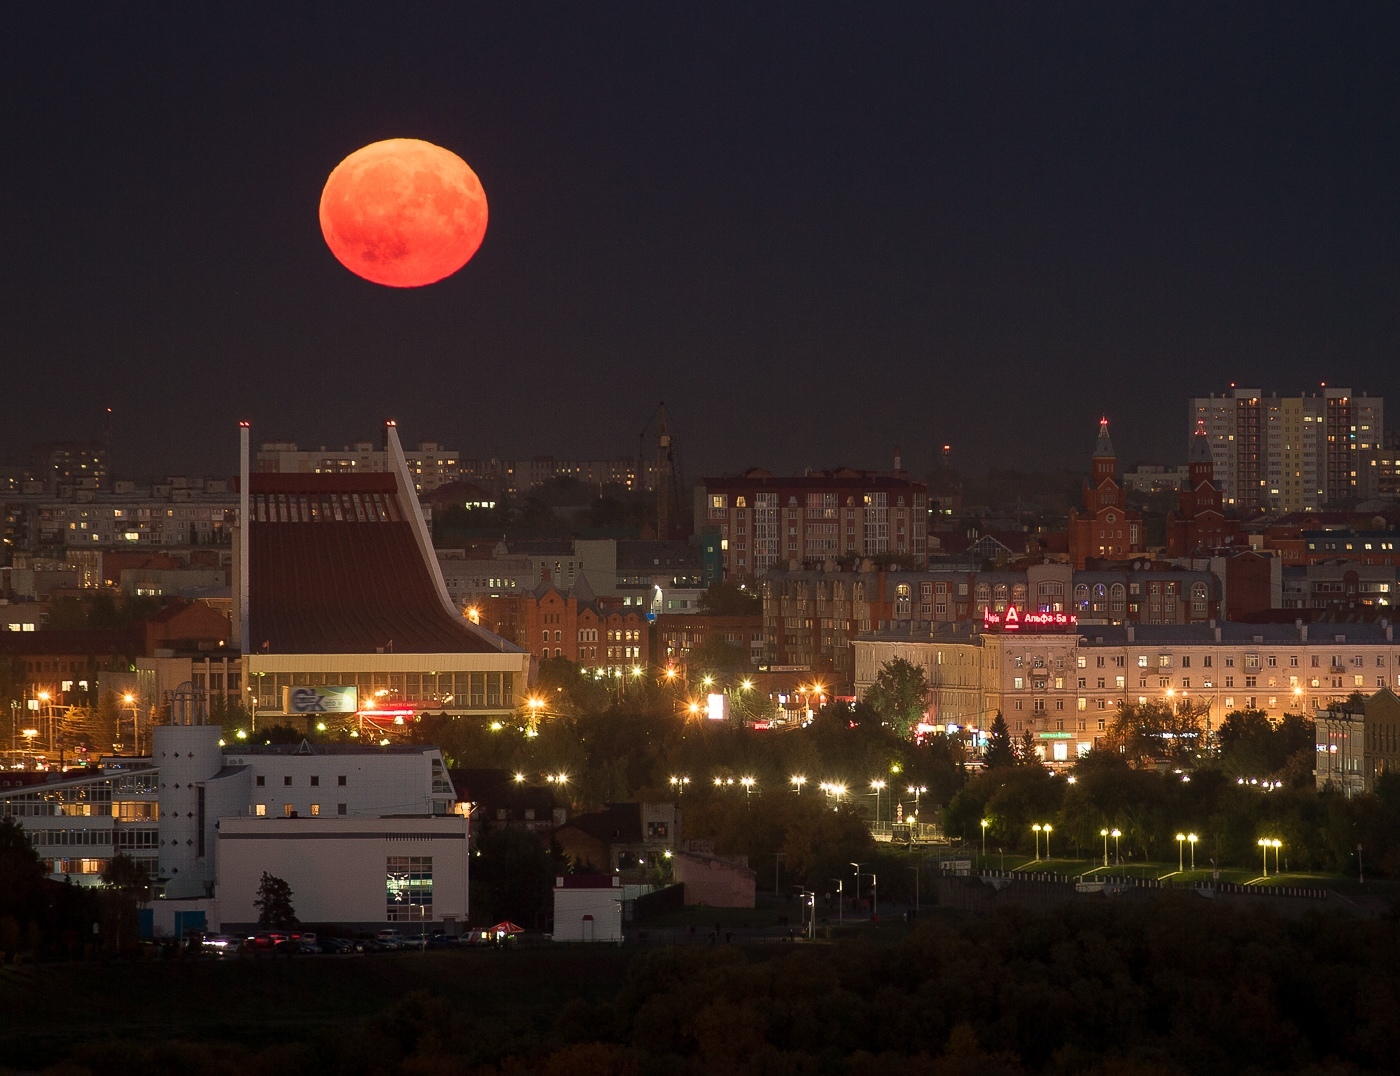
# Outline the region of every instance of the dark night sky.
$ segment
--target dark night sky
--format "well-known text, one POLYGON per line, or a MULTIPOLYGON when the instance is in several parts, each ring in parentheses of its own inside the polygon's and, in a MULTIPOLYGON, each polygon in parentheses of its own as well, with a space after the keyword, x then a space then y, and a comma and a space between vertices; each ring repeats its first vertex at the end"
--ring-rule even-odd
POLYGON ((1 455, 16 461, 33 439, 99 432, 103 407, 114 406, 119 471, 227 472, 234 466, 235 420, 251 417, 255 436, 341 446, 397 416, 407 439, 436 438, 468 454, 628 454, 659 398, 670 406, 688 476, 738 467, 886 466, 895 440, 920 470, 948 439, 961 466, 1083 464, 1104 411, 1124 461, 1184 457, 1186 397, 1238 382, 1293 393, 1325 381, 1393 395, 1400 279, 1400 6, 1334 3, 876 4, 319 4, 34 4, 0 28, 3 260, 0 284, 1 455), (366 284, 340 267, 322 243, 315 210, 325 176, 344 155, 372 140, 403 136, 435 141, 462 155, 483 178, 492 222, 476 259, 448 282, 408 292, 366 284))

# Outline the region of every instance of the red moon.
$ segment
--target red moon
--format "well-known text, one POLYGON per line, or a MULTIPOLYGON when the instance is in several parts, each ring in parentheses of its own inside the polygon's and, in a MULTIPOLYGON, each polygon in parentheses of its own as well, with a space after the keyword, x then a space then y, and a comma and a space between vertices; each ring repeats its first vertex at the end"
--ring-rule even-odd
POLYGON ((486 230, 488 215, 486 196, 477 176, 461 157, 441 147, 418 139, 392 139, 369 144, 346 157, 330 174, 320 198, 319 219, 325 241, 336 258, 349 270, 372 283, 403 288, 424 286, 446 278, 461 268, 478 250, 486 230))

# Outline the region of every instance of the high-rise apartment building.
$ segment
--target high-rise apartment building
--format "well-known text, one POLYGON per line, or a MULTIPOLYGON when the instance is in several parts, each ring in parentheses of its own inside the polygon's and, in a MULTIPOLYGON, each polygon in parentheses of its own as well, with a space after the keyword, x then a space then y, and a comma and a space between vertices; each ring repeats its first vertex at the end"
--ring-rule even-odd
POLYGON ((1378 463, 1384 432, 1384 398, 1355 393, 1349 388, 1323 386, 1319 393, 1285 397, 1263 394, 1259 389, 1232 387, 1226 393, 1191 399, 1188 425, 1192 434, 1203 426, 1210 443, 1216 481, 1221 488, 1225 507, 1239 511, 1310 512, 1378 495, 1378 463))
MULTIPOLYGON (((254 470, 264 473, 338 474, 379 473, 387 469, 385 448, 370 441, 362 441, 339 450, 328 450, 323 446, 316 450, 303 450, 294 442, 264 442, 256 455, 254 470)), ((460 480, 462 476, 458 450, 444 449, 439 443, 426 441, 419 444, 417 451, 405 451, 405 458, 418 493, 431 492, 446 484, 460 480)))
POLYGON ((726 577, 759 576, 778 564, 818 562, 844 557, 895 556, 921 564, 927 561, 928 486, 901 475, 845 469, 809 473, 799 477, 779 477, 757 467, 735 477, 706 478, 696 487, 695 524, 698 533, 709 529, 719 533, 726 577))

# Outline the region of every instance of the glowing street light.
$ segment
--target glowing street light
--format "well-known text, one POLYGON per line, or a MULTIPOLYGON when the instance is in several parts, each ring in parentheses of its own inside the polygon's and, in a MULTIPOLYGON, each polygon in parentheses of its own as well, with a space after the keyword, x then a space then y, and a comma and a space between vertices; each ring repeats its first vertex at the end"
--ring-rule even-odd
POLYGON ((744 691, 748 691, 753 689, 753 681, 750 679, 745 679, 740 682, 739 687, 744 691))
POLYGON ((879 779, 875 779, 870 782, 870 786, 874 792, 877 800, 876 809, 876 816, 875 820, 878 826, 880 819, 880 796, 882 791, 886 786, 886 781, 879 779))
POLYGON ((715 682, 714 676, 707 674, 702 677, 702 685, 708 688, 713 686, 715 682))
POLYGON ((746 802, 749 795, 751 795, 753 787, 755 783, 755 778, 751 776, 745 776, 740 778, 740 783, 744 788, 746 792, 746 802))
POLYGON ((794 787, 794 791, 800 795, 801 787, 806 783, 807 779, 805 776, 795 775, 790 778, 790 782, 794 787))
POLYGON ((1100 832, 1103 839, 1103 865, 1106 869, 1108 865, 1108 851, 1107 847, 1109 832, 1108 828, 1102 828, 1100 832))
POLYGON ((1189 833, 1186 840, 1190 843, 1192 870, 1195 871, 1195 862, 1194 853, 1196 844, 1199 838, 1195 833, 1189 833))
POLYGON ((990 823, 989 819, 983 818, 980 822, 981 829, 982 855, 984 861, 986 856, 986 837, 987 829, 990 823))
POLYGON ((1039 837, 1042 827, 1040 823, 1036 823, 1031 826, 1034 832, 1035 848, 1035 862, 1041 860, 1040 852, 1039 837))
POLYGON ((1184 871, 1184 846, 1187 836, 1183 833, 1177 833, 1175 837, 1178 843, 1179 849, 1179 872, 1184 871))
POLYGON ((700 704, 696 701, 690 701, 686 708, 688 713, 693 716, 697 716, 701 710, 700 704))
POLYGON ((1121 833, 1121 829, 1115 828, 1111 830, 1109 835, 1113 837, 1115 844, 1115 864, 1121 864, 1121 847, 1120 843, 1121 833))
POLYGON ((514 774, 514 781, 518 784, 523 784, 526 779, 526 774, 518 772, 514 774))
POLYGON ((691 782, 690 776, 671 776, 669 782, 678 795, 683 792, 685 787, 691 782))

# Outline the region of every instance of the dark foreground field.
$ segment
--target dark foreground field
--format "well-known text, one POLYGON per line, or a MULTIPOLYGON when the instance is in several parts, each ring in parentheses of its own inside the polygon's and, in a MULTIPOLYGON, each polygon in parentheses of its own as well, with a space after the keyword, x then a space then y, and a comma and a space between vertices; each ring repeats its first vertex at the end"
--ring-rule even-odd
POLYGON ((938 914, 898 941, 805 945, 556 948, 154 963, 21 966, 0 971, 0 1063, 10 1071, 158 1076, 168 1073, 643 1074, 730 1073, 1010 1073, 1393 1072, 1400 1049, 1400 949, 1395 922, 1319 914, 1293 923, 1180 894, 1139 902, 1086 902, 1041 913, 1008 908, 982 920, 938 914))

